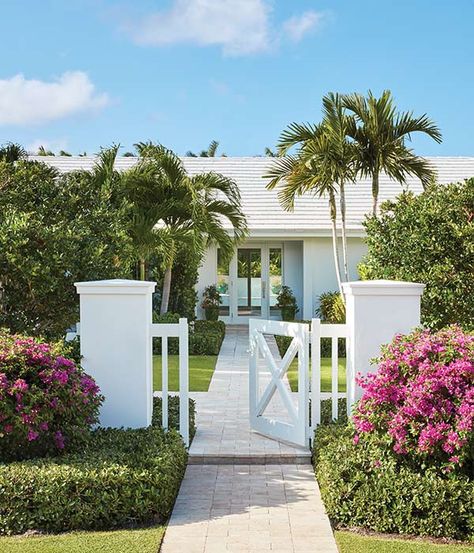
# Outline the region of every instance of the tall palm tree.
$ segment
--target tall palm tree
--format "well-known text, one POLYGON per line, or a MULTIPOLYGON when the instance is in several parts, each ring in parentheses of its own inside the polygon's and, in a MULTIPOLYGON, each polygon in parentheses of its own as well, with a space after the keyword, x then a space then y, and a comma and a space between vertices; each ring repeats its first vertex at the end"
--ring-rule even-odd
POLYGON ((243 239, 247 232, 246 220, 241 208, 240 193, 234 181, 222 175, 212 172, 189 176, 178 156, 163 146, 150 143, 140 143, 136 145, 141 161, 125 174, 125 189, 132 207, 135 238, 139 235, 143 246, 139 251, 141 272, 140 277, 144 278, 145 260, 154 252, 158 251, 161 255, 165 269, 162 294, 161 313, 166 313, 168 309, 172 272, 178 243, 188 243, 202 253, 205 247, 213 243, 217 244, 225 257, 231 255, 237 243, 243 239), (226 228, 225 223, 230 224, 231 232, 226 228))
POLYGON ((406 142, 410 140, 413 133, 419 132, 427 135, 438 143, 442 142, 442 135, 436 124, 425 114, 418 117, 414 116, 412 112, 399 112, 396 107, 390 90, 385 90, 378 99, 369 91, 367 97, 356 93, 344 96, 342 101, 345 108, 354 114, 353 124, 347 133, 355 142, 358 149, 358 173, 372 179, 373 215, 377 214, 379 188, 379 178, 382 171, 395 180, 401 183, 406 182, 407 176, 412 175, 418 177, 424 186, 434 178, 435 173, 426 160, 414 154, 413 150, 407 147, 406 142))
POLYGON ((39 156, 55 156, 54 152, 46 148, 42 145, 40 145, 38 149, 37 154, 39 156))
POLYGON ((345 280, 348 280, 347 253, 345 184, 354 180, 355 172, 355 145, 347 139, 347 129, 351 124, 343 106, 339 95, 330 93, 323 98, 323 121, 318 125, 292 123, 282 134, 279 143, 279 155, 285 155, 293 147, 297 147, 296 154, 277 159, 268 175, 272 179, 267 187, 271 189, 281 184, 279 199, 284 209, 293 210, 295 197, 308 192, 320 197, 328 196, 332 235, 334 262, 339 288, 342 293, 337 226, 337 207, 336 198, 339 193, 340 200, 344 272, 345 280))

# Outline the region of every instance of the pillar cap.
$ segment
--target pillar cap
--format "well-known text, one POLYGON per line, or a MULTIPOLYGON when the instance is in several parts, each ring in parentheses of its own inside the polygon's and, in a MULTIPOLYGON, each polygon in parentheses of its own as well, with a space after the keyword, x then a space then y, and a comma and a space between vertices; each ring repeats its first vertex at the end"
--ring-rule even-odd
POLYGON ((426 284, 401 281, 383 280, 367 280, 365 281, 359 281, 347 282, 342 284, 343 290, 346 295, 359 296, 422 296, 426 284))
POLYGON ((156 282, 124 279, 111 279, 109 280, 104 280, 81 282, 76 282, 75 285, 78 294, 85 295, 141 295, 150 294, 154 292, 156 286, 156 282))

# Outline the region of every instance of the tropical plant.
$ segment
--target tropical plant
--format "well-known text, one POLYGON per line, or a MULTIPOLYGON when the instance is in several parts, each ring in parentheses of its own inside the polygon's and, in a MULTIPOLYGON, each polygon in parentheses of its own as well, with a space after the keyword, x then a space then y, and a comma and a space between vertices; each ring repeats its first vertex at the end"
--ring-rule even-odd
POLYGON ((203 293, 203 297, 201 305, 205 312, 207 320, 212 321, 218 320, 219 312, 219 308, 222 301, 218 290, 216 285, 211 285, 206 287, 203 293))
POLYGON ((276 299, 277 299, 276 307, 281 310, 282 317, 283 321, 294 320, 296 314, 299 310, 297 304, 296 299, 291 288, 285 285, 283 285, 276 299))
POLYGON ((364 222, 368 252, 359 266, 359 273, 362 279, 390 279, 425 283, 426 287, 421 299, 421 320, 424 325, 434 329, 456 323, 469 330, 474 328, 474 177, 462 183, 452 184, 433 184, 416 197, 413 193, 404 192, 394 201, 383 203, 378 217, 371 216, 364 222))
POLYGON ((296 196, 308 193, 328 197, 331 223, 334 260, 338 285, 342 295, 341 275, 338 246, 337 225, 337 208, 336 197, 339 192, 340 198, 344 268, 345 279, 347 280, 347 252, 345 222, 346 203, 345 198, 345 184, 355 179, 355 146, 347 137, 347 133, 352 124, 343 107, 341 96, 330 93, 323 98, 323 121, 318 125, 293 123, 281 134, 279 144, 279 153, 286 156, 276 159, 267 176, 271 179, 266 188, 272 189, 280 185, 279 200, 285 210, 293 210, 296 196), (297 147, 296 153, 288 155, 290 148, 297 147))
POLYGON ((139 274, 143 279, 145 275, 145 263, 152 253, 159 250, 165 266, 160 313, 167 313, 170 294, 171 276, 178 244, 186 243, 202 253, 208 245, 215 243, 221 248, 223 255, 229 257, 232 253, 236 244, 244 238, 247 230, 246 221, 241 209, 239 190, 234 181, 222 175, 212 172, 189 176, 178 156, 165 147, 147 142, 136 145, 140 158, 139 163, 124 175, 126 194, 132 208, 132 236, 136 246, 141 269, 139 274), (230 232, 224 225, 224 221, 230 225, 230 232))
POLYGON ((316 310, 316 315, 324 322, 334 324, 344 324, 346 321, 346 313, 345 306, 341 294, 338 292, 326 292, 319 295, 318 299, 319 301, 319 306, 316 310))
POLYGON ((36 155, 41 156, 55 156, 54 152, 48 149, 47 149, 42 145, 39 146, 39 147, 36 155))
POLYGON ((59 156, 70 157, 72 156, 72 154, 64 150, 60 150, 58 154, 59 156))
MULTIPOLYGON (((218 149, 219 143, 218 141, 212 140, 206 150, 202 150, 197 154, 191 151, 187 151, 185 155, 188 157, 215 157, 218 149)), ((226 157, 225 153, 221 154, 222 157, 226 157)))
POLYGON ((435 172, 426 160, 414 154, 413 150, 407 147, 406 142, 410 140, 413 133, 423 133, 440 143, 442 139, 441 132, 435 123, 425 114, 418 117, 414 116, 412 112, 398 112, 392 94, 386 89, 378 99, 369 91, 367 97, 356 93, 342 96, 343 106, 353 114, 354 118, 348 119, 352 123, 347 133, 357 146, 357 173, 361 175, 372 179, 373 215, 377 214, 380 172, 384 172, 393 179, 401 183, 405 183, 407 176, 417 176, 425 187, 435 176, 435 172))
POLYGON ((272 148, 266 147, 265 146, 264 153, 266 157, 278 157, 278 153, 271 149, 272 148))
POLYGON ((20 144, 8 142, 0 146, 0 160, 9 163, 13 163, 27 157, 27 152, 20 144))

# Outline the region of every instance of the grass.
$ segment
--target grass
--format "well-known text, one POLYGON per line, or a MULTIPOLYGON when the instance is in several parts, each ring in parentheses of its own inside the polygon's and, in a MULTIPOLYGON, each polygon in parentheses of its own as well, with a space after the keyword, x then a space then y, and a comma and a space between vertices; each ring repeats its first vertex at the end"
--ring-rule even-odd
MULTIPOLYGON (((331 392, 331 358, 321 358, 321 392, 331 392)), ((297 359, 295 359, 290 366, 288 373, 288 378, 292 392, 298 391, 298 370, 297 359)), ((338 376, 338 392, 346 392, 345 358, 339 359, 338 376)))
MULTIPOLYGON (((205 355, 200 356, 199 355, 189 356, 189 390, 195 392, 202 391, 207 392, 216 364, 217 356, 205 355)), ((179 391, 179 355, 169 355, 168 360, 168 385, 169 391, 179 391)), ((162 386, 161 369, 162 358, 160 354, 153 356, 153 390, 160 391, 162 386)))
POLYGON ((474 553, 474 546, 453 544, 438 544, 425 541, 415 540, 407 540, 360 535, 348 532, 337 531, 335 534, 340 553, 474 553))
POLYGON ((164 532, 164 527, 158 526, 156 527, 139 529, 96 532, 74 532, 65 534, 22 537, 0 537, 0 552, 5 553, 121 553, 156 553, 159 549, 164 532))

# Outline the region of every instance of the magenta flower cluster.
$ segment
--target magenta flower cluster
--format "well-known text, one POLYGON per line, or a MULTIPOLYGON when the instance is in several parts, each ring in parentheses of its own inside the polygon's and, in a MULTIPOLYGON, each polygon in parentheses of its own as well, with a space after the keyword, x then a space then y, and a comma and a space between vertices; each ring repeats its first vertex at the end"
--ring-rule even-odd
POLYGON ((92 424, 97 423, 99 407, 103 399, 94 380, 70 359, 60 354, 57 346, 41 342, 32 338, 0 334, 0 458, 6 459, 28 457, 60 452, 73 443, 78 443, 86 437, 92 424))
POLYGON ((356 433, 353 441, 358 444, 364 436, 386 436, 396 454, 433 462, 447 471, 468 461, 472 462, 474 423, 474 335, 463 332, 460 328, 453 326, 434 333, 426 330, 418 330, 407 336, 398 335, 391 344, 383 349, 377 372, 358 378, 358 384, 365 390, 353 417, 356 433))

